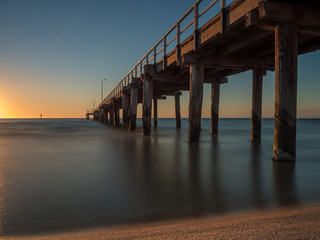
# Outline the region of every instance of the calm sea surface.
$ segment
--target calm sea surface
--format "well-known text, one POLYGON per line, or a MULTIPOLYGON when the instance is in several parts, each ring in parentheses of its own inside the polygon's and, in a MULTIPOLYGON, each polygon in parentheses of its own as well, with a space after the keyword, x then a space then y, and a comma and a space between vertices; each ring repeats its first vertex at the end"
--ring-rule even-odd
POLYGON ((297 160, 296 164, 272 162, 273 128, 273 119, 263 119, 262 144, 254 144, 250 142, 250 119, 221 119, 219 137, 213 138, 210 134, 210 119, 203 119, 200 144, 187 144, 188 123, 186 119, 182 119, 182 130, 175 130, 175 119, 159 119, 159 126, 149 138, 141 136, 141 126, 135 134, 93 121, 78 119, 37 119, 5 120, 1 119, 0 124, 0 235, 25 234, 73 230, 135 222, 220 214, 241 211, 320 202, 320 120, 297 120, 297 160))

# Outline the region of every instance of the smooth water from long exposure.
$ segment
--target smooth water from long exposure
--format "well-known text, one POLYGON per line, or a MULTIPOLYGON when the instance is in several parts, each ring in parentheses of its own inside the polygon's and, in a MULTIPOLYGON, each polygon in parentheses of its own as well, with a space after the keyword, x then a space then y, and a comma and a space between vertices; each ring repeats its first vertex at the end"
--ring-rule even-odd
POLYGON ((186 119, 182 119, 182 130, 175 130, 175 119, 159 119, 159 126, 157 130, 153 129, 151 137, 142 137, 140 129, 133 133, 96 122, 79 119, 36 119, 31 120, 0 120, 0 235, 25 234, 73 230, 117 224, 219 214, 249 210, 320 202, 320 120, 297 120, 297 160, 296 164, 272 162, 273 128, 273 119, 263 119, 262 144, 254 144, 250 142, 250 119, 221 119, 219 125, 219 137, 213 138, 210 134, 210 119, 203 119, 202 126, 203 130, 199 144, 187 144, 188 123, 186 119))

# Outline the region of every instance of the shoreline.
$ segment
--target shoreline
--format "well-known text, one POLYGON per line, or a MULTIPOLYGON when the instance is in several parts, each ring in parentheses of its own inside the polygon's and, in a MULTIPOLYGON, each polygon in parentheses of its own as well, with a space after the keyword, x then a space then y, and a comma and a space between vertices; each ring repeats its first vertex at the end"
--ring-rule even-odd
POLYGON ((203 217, 186 219, 172 220, 163 221, 148 223, 143 223, 114 226, 85 230, 80 230, 71 232, 48 234, 44 234, 33 236, 16 236, 0 237, 0 239, 8 240, 11 239, 20 240, 60 239, 58 240, 71 239, 87 240, 92 239, 231 239, 320 239, 320 204, 312 204, 312 205, 278 208, 267 210, 261 210, 203 217))

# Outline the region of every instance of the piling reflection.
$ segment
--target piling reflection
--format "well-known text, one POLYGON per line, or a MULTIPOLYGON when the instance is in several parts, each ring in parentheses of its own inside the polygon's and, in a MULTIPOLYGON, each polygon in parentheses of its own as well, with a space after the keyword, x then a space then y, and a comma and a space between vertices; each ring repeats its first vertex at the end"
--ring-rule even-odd
MULTIPOLYGON (((272 153, 272 140, 265 141, 260 144, 250 143, 248 138, 250 131, 244 120, 239 121, 233 120, 221 121, 223 127, 218 136, 210 136, 210 121, 204 124, 201 143, 197 144, 187 144, 187 119, 182 125, 182 130, 175 130, 175 120, 161 120, 158 127, 150 137, 142 137, 140 128, 134 133, 128 134, 125 130, 103 125, 103 130, 99 123, 83 122, 89 125, 88 129, 81 130, 86 127, 73 127, 71 132, 68 124, 63 131, 56 132, 41 130, 43 136, 26 135, 12 138, 10 145, 15 146, 14 150, 0 142, 1 156, 0 163, 5 163, 5 168, 0 166, 0 185, 2 178, 6 185, 0 188, 1 233, 5 235, 13 234, 18 230, 22 233, 37 233, 44 231, 67 229, 74 229, 119 223, 134 222, 226 213, 264 208, 299 204, 311 196, 314 201, 320 200, 318 173, 319 165, 317 151, 308 153, 313 156, 312 161, 301 160, 300 167, 294 164, 272 162, 269 153, 272 153), (5 196, 5 201, 1 201, 1 196, 5 196)), ((48 129, 52 129, 56 124, 48 123, 48 129)))
POLYGON ((265 207, 263 193, 263 185, 261 177, 261 160, 262 162, 261 155, 261 143, 253 142, 251 144, 251 156, 250 154, 251 160, 251 167, 250 171, 251 175, 251 189, 253 200, 254 203, 257 208, 263 208, 265 207))
POLYGON ((296 172, 296 167, 295 163, 278 162, 274 161, 276 162, 273 162, 273 182, 274 196, 276 201, 279 206, 298 205, 299 203, 299 199, 296 187, 296 177, 295 170, 296 172))
POLYGON ((213 135, 212 137, 211 154, 211 167, 209 168, 211 173, 211 183, 212 181, 211 193, 213 197, 212 201, 211 208, 214 213, 216 213, 220 214, 224 212, 226 207, 223 198, 225 194, 221 186, 221 180, 219 164, 220 162, 220 154, 219 139, 218 135, 213 135))

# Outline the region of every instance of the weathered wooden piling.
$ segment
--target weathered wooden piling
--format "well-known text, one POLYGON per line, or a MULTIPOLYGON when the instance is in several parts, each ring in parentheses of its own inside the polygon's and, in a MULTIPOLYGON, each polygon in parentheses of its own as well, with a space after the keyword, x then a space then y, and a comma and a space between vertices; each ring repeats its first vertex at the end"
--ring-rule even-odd
POLYGON ((213 82, 211 88, 211 134, 214 135, 218 134, 218 128, 219 114, 219 110, 220 92, 220 83, 218 82, 213 82))
POLYGON ((188 142, 199 142, 201 127, 201 115, 202 111, 203 91, 204 68, 202 64, 191 64, 190 67, 190 86, 189 109, 189 125, 188 142))
POLYGON ((105 103, 103 106, 104 110, 104 114, 103 119, 104 117, 103 122, 105 123, 109 123, 108 114, 109 110, 107 105, 105 103))
POLYGON ((86 116, 86 120, 89 120, 89 114, 87 112, 86 116))
POLYGON ((175 94, 175 110, 176 124, 176 128, 179 129, 181 128, 181 118, 180 103, 180 97, 182 94, 180 91, 175 94))
POLYGON ((139 79, 137 78, 133 78, 130 86, 131 90, 130 97, 130 114, 129 129, 130 131, 134 131, 136 127, 137 106, 138 102, 138 83, 139 79))
POLYGON ((220 85, 228 82, 228 80, 226 77, 222 77, 218 79, 217 79, 212 83, 211 88, 211 133, 212 135, 216 135, 218 134, 219 116, 220 95, 220 85))
POLYGON ((284 23, 279 23, 275 28, 275 82, 276 80, 275 89, 275 126, 274 137, 273 156, 273 160, 282 161, 295 161, 296 151, 296 117, 297 95, 297 66, 298 44, 298 27, 297 23, 291 22, 284 23))
POLYGON ((158 115, 157 117, 158 113, 157 115, 158 111, 158 104, 157 99, 153 99, 154 109, 153 108, 154 112, 154 119, 153 117, 154 122, 153 127, 156 128, 157 128, 158 124, 158 115))
POLYGON ((125 85, 122 90, 122 100, 123 118, 123 128, 128 129, 129 125, 130 106, 129 91, 127 87, 125 85))
POLYGON ((143 135, 146 136, 150 136, 151 132, 151 113, 152 109, 153 89, 153 81, 152 77, 153 71, 153 65, 147 64, 144 66, 143 83, 143 135))
POLYGON ((93 113, 93 117, 94 121, 98 121, 98 112, 96 109, 93 113))
POLYGON ((99 106, 99 112, 98 117, 98 121, 102 123, 103 122, 104 110, 102 106, 99 106))
POLYGON ((252 90, 252 102, 251 123, 251 139, 250 137, 251 142, 260 142, 261 140, 261 127, 262 107, 262 96, 263 76, 265 75, 265 71, 258 69, 253 69, 252 90))
POLYGON ((120 116, 119 112, 120 108, 118 100, 114 100, 113 102, 114 114, 114 124, 115 126, 119 126, 120 124, 120 116))
POLYGON ((110 117, 110 124, 114 125, 114 108, 113 104, 111 104, 109 105, 110 117))

